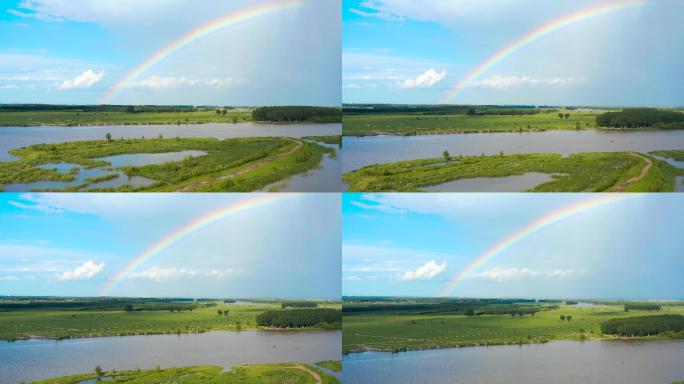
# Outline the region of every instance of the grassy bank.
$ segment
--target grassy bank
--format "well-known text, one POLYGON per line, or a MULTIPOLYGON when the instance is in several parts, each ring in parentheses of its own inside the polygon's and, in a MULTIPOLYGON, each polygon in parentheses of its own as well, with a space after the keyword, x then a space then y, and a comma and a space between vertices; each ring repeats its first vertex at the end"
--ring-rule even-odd
POLYGON ((387 135, 417 135, 500 132, 537 132, 551 130, 567 130, 590 129, 596 128, 596 112, 560 111, 569 114, 569 118, 559 118, 557 111, 524 115, 470 115, 462 114, 432 115, 405 113, 367 114, 343 115, 343 135, 350 136, 387 135))
POLYGON ((581 153, 563 157, 558 154, 527 154, 515 155, 454 157, 447 161, 443 158, 423 159, 368 166, 343 175, 344 181, 349 184, 349 191, 419 191, 424 187, 436 185, 455 180, 479 177, 500 177, 520 175, 530 172, 538 172, 553 175, 553 180, 534 187, 529 191, 538 192, 600 192, 613 190, 619 185, 629 192, 662 192, 674 190, 675 176, 683 172, 666 163, 645 155, 636 156, 632 153, 581 153), (652 165, 644 177, 636 180, 647 165, 643 158, 650 158, 652 165))
POLYGON ((665 151, 654 151, 650 153, 654 155, 672 159, 676 161, 684 161, 684 150, 669 150, 665 151))
POLYGON ((684 314, 684 306, 664 306, 662 311, 633 311, 625 312, 622 305, 614 305, 598 308, 583 308, 572 306, 561 305, 555 308, 539 311, 535 315, 513 316, 508 314, 494 315, 485 314, 473 316, 451 313, 415 314, 385 312, 345 315, 343 321, 343 349, 345 353, 369 350, 394 351, 443 348, 484 345, 540 343, 556 340, 580 340, 610 338, 614 337, 601 334, 601 324, 610 319, 662 314, 684 314))
MULTIPOLYGON (((42 338, 57 339, 91 337, 138 335, 155 334, 196 333, 211 331, 232 331, 266 329, 257 325, 257 317, 264 312, 276 310, 289 311, 280 307, 280 303, 258 303, 254 305, 243 305, 222 302, 202 302, 196 309, 179 311, 146 309, 142 310, 125 310, 125 302, 112 307, 108 306, 89 308, 73 307, 67 306, 56 309, 49 306, 42 308, 12 308, 7 310, 0 306, 0 340, 16 340, 32 338, 42 338)), ((340 308, 340 304, 320 304, 325 308, 340 308)), ((143 304, 135 303, 133 307, 138 308, 143 304)), ((316 324, 310 329, 321 329, 316 324)))
POLYGON ((117 371, 103 371, 99 374, 95 372, 91 373, 43 380, 32 382, 32 384, 76 384, 87 379, 107 378, 107 383, 127 383, 148 384, 168 383, 189 384, 209 383, 218 384, 279 384, 283 383, 300 384, 334 384, 340 381, 317 368, 309 365, 297 363, 287 363, 283 364, 271 364, 238 366, 227 372, 223 372, 224 368, 217 366, 202 366, 141 370, 117 371))
POLYGON ((186 124, 223 123, 236 123, 252 121, 252 109, 228 109, 225 114, 219 113, 213 110, 199 110, 176 112, 172 111, 158 112, 147 111, 134 113, 122 111, 57 110, 37 111, 0 111, 0 126, 34 126, 49 125, 64 126, 115 125, 186 124))
MULTIPOLYGON (((180 138, 170 139, 130 139, 72 142, 57 144, 41 144, 9 151, 19 160, 0 163, 0 184, 29 183, 40 181, 74 181, 78 169, 64 173, 39 167, 43 164, 54 163, 73 163, 88 168, 100 167, 106 169, 111 164, 99 158, 125 154, 177 152, 187 150, 197 150, 207 152, 202 156, 192 157, 179 161, 139 166, 130 166, 119 169, 129 176, 142 176, 156 181, 154 185, 135 188, 128 185, 108 189, 98 188, 95 182, 100 180, 91 180, 85 184, 68 188, 69 192, 87 189, 99 191, 247 191, 257 190, 271 183, 318 166, 324 154, 335 151, 316 144, 290 138, 267 137, 263 138, 241 138, 221 140, 205 138, 199 139, 180 138)), ((104 181, 112 174, 103 176, 104 181)))
POLYGON ((316 363, 316 365, 330 370, 336 372, 340 372, 342 369, 342 364, 340 360, 335 361, 331 360, 327 360, 325 361, 321 361, 316 363))
POLYGON ((341 146, 342 142, 342 136, 336 135, 329 135, 325 136, 307 136, 302 138, 305 139, 323 143, 326 144, 336 145, 341 146))

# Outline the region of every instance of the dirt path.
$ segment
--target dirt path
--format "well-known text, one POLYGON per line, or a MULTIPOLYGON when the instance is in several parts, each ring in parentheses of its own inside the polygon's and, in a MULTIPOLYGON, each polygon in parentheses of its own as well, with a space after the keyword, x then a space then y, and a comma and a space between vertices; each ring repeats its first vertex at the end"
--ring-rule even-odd
POLYGON ((217 180, 236 177, 263 166, 280 158, 290 155, 298 151, 303 145, 302 141, 289 138, 285 138, 296 143, 296 144, 292 149, 285 153, 271 155, 261 159, 237 170, 237 171, 230 174, 221 176, 216 179, 204 180, 193 183, 180 188, 177 192, 187 192, 192 191, 207 185, 217 180))
POLYGON ((316 372, 302 365, 297 365, 295 366, 285 368, 288 369, 297 369, 306 372, 312 376, 317 384, 321 384, 322 383, 322 379, 320 375, 316 372))
POLYGON ((639 175, 619 183, 615 185, 612 189, 613 192, 622 192, 630 185, 643 179, 647 175, 651 168, 653 164, 652 160, 640 154, 636 153, 629 153, 630 156, 636 157, 642 160, 646 163, 645 167, 642 169, 639 175))

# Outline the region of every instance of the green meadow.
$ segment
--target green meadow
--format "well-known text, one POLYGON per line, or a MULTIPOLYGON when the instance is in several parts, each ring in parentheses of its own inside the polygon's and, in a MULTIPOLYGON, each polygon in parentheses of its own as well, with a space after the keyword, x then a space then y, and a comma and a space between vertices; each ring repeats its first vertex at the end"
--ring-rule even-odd
POLYGON ((344 114, 343 119, 343 136, 392 135, 417 135, 440 134, 477 133, 502 132, 538 132, 550 130, 568 130, 595 129, 597 112, 562 111, 554 110, 532 114, 516 115, 483 115, 449 114, 397 113, 357 114, 344 114), (560 118, 558 113, 569 114, 567 118, 560 118))
POLYGON ((165 139, 160 137, 144 139, 120 139, 110 138, 106 140, 71 142, 56 144, 42 144, 11 150, 10 154, 17 156, 17 160, 0 163, 0 190, 3 184, 26 183, 41 181, 73 181, 79 171, 78 167, 67 173, 39 167, 43 164, 54 163, 75 163, 87 168, 107 168, 111 173, 95 180, 86 180, 80 185, 67 187, 65 191, 144 191, 148 192, 169 191, 209 191, 244 192, 256 190, 292 175, 317 167, 326 153, 334 154, 334 150, 317 144, 297 139, 276 137, 227 139, 223 140, 207 138, 173 138, 165 139), (98 158, 127 154, 179 152, 185 150, 199 150, 207 153, 202 156, 190 157, 180 161, 118 168, 128 176, 142 176, 156 181, 153 185, 136 188, 126 184, 115 188, 99 188, 91 184, 117 177, 109 163, 98 158))
POLYGON ((647 155, 616 152, 618 153, 581 153, 563 157, 558 154, 525 154, 490 156, 463 156, 413 160, 367 166, 343 175, 344 181, 349 184, 349 191, 397 191, 406 192, 421 191, 421 188, 461 179, 480 177, 500 177, 520 175, 530 172, 546 173, 552 175, 552 180, 536 186, 528 191, 535 192, 604 192, 615 191, 638 192, 667 192, 675 190, 675 176, 684 174, 684 170, 678 169, 664 162, 647 155))
MULTIPOLYGON (((563 305, 549 306, 550 309, 537 312, 533 315, 497 314, 463 315, 450 312, 426 313, 426 310, 405 313, 385 311, 362 313, 348 313, 345 305, 345 315, 343 319, 343 349, 345 353, 369 350, 394 351, 508 344, 542 343, 554 340, 581 340, 614 338, 618 336, 601 334, 601 324, 611 319, 641 316, 650 316, 666 314, 684 315, 684 305, 666 305, 659 311, 636 310, 625 312, 623 305, 608 305, 604 307, 585 308, 563 305)), ((684 337, 680 332, 673 334, 667 333, 647 338, 684 337)))
MULTIPOLYGON (((50 306, 43 308, 4 308, 0 305, 0 340, 15 340, 33 338, 42 338, 57 339, 91 337, 186 333, 196 333, 212 331, 233 331, 267 329, 257 325, 257 317, 264 312, 276 310, 289 311, 282 308, 279 302, 264 302, 248 305, 208 301, 199 303, 194 309, 170 310, 162 309, 126 310, 124 305, 83 308, 71 306, 56 309, 50 306)), ((337 303, 319 303, 318 308, 334 308, 338 309, 342 306, 337 303)), ((320 329, 320 326, 312 326, 311 329, 320 329)), ((330 328, 331 324, 324 324, 325 328, 330 328)))
POLYGON ((201 366, 143 370, 115 371, 100 371, 90 373, 50 379, 32 382, 32 384, 77 384, 87 380, 97 380, 102 377, 103 382, 115 384, 116 383, 155 384, 163 383, 186 384, 281 384, 285 383, 294 384, 335 384, 340 382, 336 378, 313 366, 297 363, 281 364, 246 365, 234 367, 230 370, 224 372, 224 367, 214 366, 201 366))

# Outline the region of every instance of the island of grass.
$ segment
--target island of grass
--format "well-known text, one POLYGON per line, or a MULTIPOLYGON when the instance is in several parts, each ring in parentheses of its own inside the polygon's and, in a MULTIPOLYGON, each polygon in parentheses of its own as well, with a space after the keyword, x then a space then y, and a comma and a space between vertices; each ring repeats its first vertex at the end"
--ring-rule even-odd
POLYGON ((567 305, 562 301, 546 301, 503 299, 406 299, 378 298, 374 299, 347 299, 343 305, 343 351, 347 353, 373 350, 392 352, 413 350, 495 345, 541 343, 556 340, 579 340, 629 338, 652 339, 684 338, 681 324, 684 320, 684 302, 663 303, 658 310, 640 309, 625 311, 625 302, 593 302, 588 305, 567 305), (643 338, 636 330, 630 335, 613 332, 615 319, 619 319, 631 325, 636 324, 645 329, 643 338))
POLYGON ((77 126, 108 125, 168 125, 222 123, 239 123, 253 121, 283 123, 341 123, 341 110, 336 108, 309 106, 260 107, 256 108, 244 107, 217 106, 167 105, 58 105, 36 104, 0 104, 0 126, 77 126))
POLYGON ((85 180, 82 184, 61 188, 67 191, 139 191, 152 192, 163 191, 204 192, 214 191, 237 192, 253 191, 295 174, 302 173, 319 166, 324 154, 335 155, 334 149, 299 139, 278 137, 219 139, 201 138, 112 139, 108 134, 108 140, 71 142, 56 144, 42 144, 11 150, 10 154, 17 156, 17 160, 0 163, 0 186, 8 184, 24 184, 42 181, 54 181, 69 182, 74 180, 80 168, 76 167, 67 173, 43 165, 61 163, 78 165, 84 168, 99 168, 110 172, 97 179, 85 180), (115 170, 110 167, 111 163, 101 158, 127 154, 172 153, 190 150, 201 151, 206 154, 165 163, 123 167, 115 170), (126 184, 108 188, 98 187, 97 183, 116 177, 116 171, 122 172, 129 177, 139 176, 154 181, 149 184, 138 187, 126 184))
POLYGON ((154 384, 163 383, 188 384, 210 383, 215 384, 280 384, 284 383, 297 384, 338 384, 339 380, 319 369, 310 365, 299 363, 285 363, 280 364, 246 365, 233 367, 230 371, 224 371, 224 367, 216 366, 202 366, 167 368, 159 368, 148 370, 106 371, 97 366, 92 373, 69 376, 35 381, 30 384, 88 384, 96 382, 119 383, 154 384))
POLYGON ((617 129, 684 129, 684 113, 676 110, 661 110, 641 108, 618 110, 607 112, 602 108, 590 109, 523 106, 465 106, 423 105, 419 106, 403 105, 344 105, 343 136, 398 135, 408 136, 417 135, 507 132, 540 132, 552 130, 617 129))
POLYGON ((336 372, 340 372, 342 369, 342 364, 340 360, 328 360, 324 361, 316 362, 316 365, 330 370, 336 372))
POLYGON ((452 157, 445 151, 442 158, 422 159, 367 166, 343 175, 343 179, 349 186, 349 191, 375 192, 380 191, 420 191, 425 187, 437 185, 456 180, 480 177, 502 177, 520 175, 531 172, 545 173, 551 175, 551 180, 531 188, 531 192, 665 192, 674 191, 676 176, 684 175, 684 171, 649 155, 630 152, 598 153, 579 153, 564 157, 558 154, 525 154, 489 156, 464 156, 452 157))
POLYGON ((60 339, 95 337, 141 335, 195 333, 218 331, 262 330, 276 328, 284 330, 305 329, 341 329, 341 306, 339 302, 315 301, 316 308, 298 309, 283 309, 279 301, 262 300, 243 305, 238 302, 227 300, 158 299, 104 298, 7 297, 0 300, 0 340, 12 341, 33 338, 60 339), (265 313, 285 314, 279 318, 286 318, 291 322, 274 324, 259 321, 259 317, 265 313))
POLYGON ((326 136, 306 136, 302 138, 304 139, 324 143, 324 144, 337 145, 341 147, 342 143, 342 136, 338 135, 328 135, 326 136))

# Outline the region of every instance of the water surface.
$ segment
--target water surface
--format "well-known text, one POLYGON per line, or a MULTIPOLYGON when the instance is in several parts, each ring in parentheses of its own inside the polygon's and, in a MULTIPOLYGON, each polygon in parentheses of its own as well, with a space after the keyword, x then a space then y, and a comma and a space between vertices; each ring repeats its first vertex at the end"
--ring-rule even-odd
POLYGON ((516 175, 500 177, 481 177, 461 179, 455 180, 440 184, 424 187, 420 188, 429 192, 479 192, 483 191, 494 192, 523 192, 536 186, 552 180, 552 176, 546 173, 530 172, 522 175, 516 175))
POLYGON ((199 334, 132 336, 77 339, 57 341, 53 340, 31 340, 12 342, 0 342, 0 384, 11 384, 59 376, 93 372, 96 365, 100 365, 103 370, 150 369, 158 365, 163 368, 170 367, 200 365, 219 365, 228 369, 235 365, 265 363, 299 362, 312 364, 322 360, 339 360, 341 356, 341 331, 278 332, 258 331, 237 332, 211 332, 199 334))
POLYGON ((652 341, 562 341, 529 345, 477 347, 405 352, 395 354, 379 352, 354 353, 343 357, 343 382, 356 384, 373 383, 430 383, 441 384, 470 383, 504 384, 517 383, 539 384, 543 383, 626 384, 668 384, 684 379, 684 340, 652 341))
POLYGON ((452 157, 460 155, 497 155, 501 150, 504 154, 523 153, 558 153, 564 155, 581 152, 596 152, 635 151, 645 153, 655 150, 684 149, 684 130, 613 131, 601 130, 591 130, 569 131, 557 131, 510 133, 486 133, 414 136, 405 137, 398 136, 343 137, 343 172, 348 172, 367 165, 425 158, 441 158, 444 150, 448 150, 452 157))

